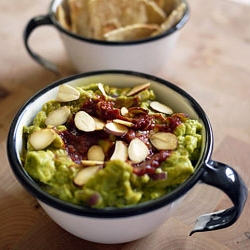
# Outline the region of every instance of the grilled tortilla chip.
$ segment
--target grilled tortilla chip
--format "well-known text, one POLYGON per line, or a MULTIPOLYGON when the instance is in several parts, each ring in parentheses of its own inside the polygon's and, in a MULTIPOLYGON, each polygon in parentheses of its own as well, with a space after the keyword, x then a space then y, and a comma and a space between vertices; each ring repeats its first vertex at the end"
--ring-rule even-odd
POLYGON ((64 28, 69 30, 81 36, 92 39, 112 41, 132 41, 157 35, 173 27, 182 17, 187 5, 180 0, 100 0, 65 0, 58 8, 56 14, 58 20, 64 28))
POLYGON ((146 8, 147 14, 147 19, 148 17, 147 23, 152 24, 161 24, 166 18, 166 14, 163 10, 163 9, 158 6, 154 1, 148 0, 144 0, 144 3, 146 8))
POLYGON ((159 28, 159 26, 154 24, 132 24, 134 25, 130 25, 116 29, 112 31, 106 33, 104 36, 107 41, 132 41, 144 39, 150 37, 152 33, 156 32, 159 28))
POLYGON ((88 7, 89 3, 89 1, 85 0, 68 0, 69 9, 70 11, 70 15, 72 26, 71 28, 72 32, 76 33, 82 36, 89 38, 91 38, 90 19, 88 7))
POLYGON ((64 29, 71 30, 70 22, 67 14, 66 13, 66 12, 63 6, 61 5, 59 5, 56 11, 56 16, 58 21, 64 29))
POLYGON ((153 1, 162 9, 164 10, 167 15, 169 15, 174 8, 180 3, 180 0, 151 0, 153 1))
POLYGON ((163 32, 169 29, 175 25, 180 21, 183 16, 186 9, 186 4, 183 2, 182 2, 174 9, 172 11, 165 21, 161 24, 161 28, 162 32, 163 32))
POLYGON ((92 37, 96 39, 104 39, 104 34, 112 30, 129 25, 140 23, 147 23, 147 14, 145 6, 142 0, 138 0, 89 0, 89 14, 91 18, 90 23, 92 33, 92 37))

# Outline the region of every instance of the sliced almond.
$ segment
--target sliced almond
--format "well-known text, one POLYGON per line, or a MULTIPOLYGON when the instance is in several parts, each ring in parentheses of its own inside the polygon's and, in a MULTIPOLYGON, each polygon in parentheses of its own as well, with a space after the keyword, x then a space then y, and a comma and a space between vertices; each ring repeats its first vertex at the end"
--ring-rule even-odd
POLYGON ((104 128, 105 124, 103 121, 95 117, 93 117, 93 118, 95 122, 95 130, 102 130, 104 128))
POLYGON ((101 168, 98 166, 90 166, 92 167, 88 167, 84 168, 78 172, 74 179, 74 183, 78 186, 82 186, 82 185, 86 184, 86 183, 91 177, 95 175, 95 173, 101 168))
POLYGON ((115 148, 113 153, 110 159, 111 160, 118 160, 116 159, 120 160, 125 161, 128 159, 128 148, 124 141, 117 140, 115 144, 115 148))
POLYGON ((82 165, 87 166, 94 166, 99 165, 99 166, 104 164, 104 161, 90 160, 82 160, 81 163, 82 165))
POLYGON ((122 107, 120 111, 122 116, 127 116, 129 112, 127 108, 126 107, 122 107))
POLYGON ((99 161, 104 161, 105 157, 104 151, 103 150, 101 146, 97 145, 94 145, 90 147, 87 153, 87 156, 88 160, 99 161))
POLYGON ((102 83, 98 83, 98 87, 100 91, 103 95, 103 96, 107 97, 107 95, 102 83))
POLYGON ((159 132, 154 134, 150 137, 150 141, 155 148, 159 150, 173 150, 177 148, 178 142, 177 138, 173 133, 167 132, 159 132))
POLYGON ((80 95, 80 92, 78 90, 71 86, 66 84, 63 84, 59 86, 58 93, 56 99, 55 99, 56 101, 65 102, 73 101, 79 99, 80 95))
POLYGON ((64 124, 68 119, 71 113, 70 108, 67 106, 63 106, 49 113, 45 121, 45 123, 48 127, 48 125, 58 126, 64 124))
POLYGON ((86 132, 90 132, 95 130, 96 126, 95 120, 94 120, 92 116, 90 116, 87 112, 83 111, 80 111, 76 113, 74 120, 75 124, 78 129, 86 132))
POLYGON ((150 86, 150 82, 140 85, 134 86, 127 94, 127 96, 132 96, 144 90, 149 88, 150 86))
POLYGON ((133 125, 133 123, 131 122, 119 119, 114 119, 113 122, 115 122, 115 123, 123 125, 127 127, 132 127, 133 125))
POLYGON ((139 163, 145 160, 147 156, 149 151, 147 146, 146 146, 144 142, 137 138, 134 138, 130 143, 128 147, 128 153, 129 159, 135 163, 139 163))
POLYGON ((118 136, 121 136, 127 133, 128 132, 128 128, 125 126, 124 125, 113 122, 110 122, 105 125, 105 127, 106 131, 111 134, 118 136))
POLYGON ((173 110, 169 107, 168 106, 157 101, 152 101, 151 103, 150 101, 150 106, 152 109, 161 113, 167 114, 171 115, 169 114, 173 114, 173 110))
POLYGON ((37 150, 41 150, 49 146, 54 140, 56 136, 56 134, 54 130, 50 129, 43 129, 36 131, 31 134, 29 138, 29 142, 34 149, 37 150))

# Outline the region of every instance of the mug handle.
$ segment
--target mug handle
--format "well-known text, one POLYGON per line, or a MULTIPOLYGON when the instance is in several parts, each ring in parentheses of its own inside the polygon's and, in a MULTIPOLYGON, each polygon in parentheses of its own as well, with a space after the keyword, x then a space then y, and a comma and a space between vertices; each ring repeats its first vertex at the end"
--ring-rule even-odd
POLYGON ((207 184, 218 188, 224 192, 232 201, 234 206, 230 208, 216 212, 208 214, 202 215, 199 217, 197 219, 194 227, 190 234, 190 236, 194 233, 198 232, 209 231, 220 229, 231 226, 239 217, 242 212, 244 206, 247 199, 248 194, 248 190, 242 178, 238 175, 236 171, 229 166, 223 163, 210 160, 205 166, 204 171, 201 177, 201 181, 207 184))
POLYGON ((37 54, 31 50, 31 49, 28 42, 29 40, 30 35, 35 28, 42 25, 53 25, 53 23, 51 19, 49 14, 47 15, 43 15, 32 18, 26 26, 23 34, 24 42, 26 48, 30 56, 36 61, 44 67, 49 70, 53 72, 58 75, 60 74, 56 65, 50 62, 37 54))

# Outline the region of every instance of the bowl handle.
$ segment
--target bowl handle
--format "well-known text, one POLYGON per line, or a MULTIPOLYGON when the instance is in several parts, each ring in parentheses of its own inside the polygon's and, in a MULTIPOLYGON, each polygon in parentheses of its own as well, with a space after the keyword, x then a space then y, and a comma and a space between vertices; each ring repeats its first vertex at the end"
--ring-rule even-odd
POLYGON ((233 224, 239 217, 242 212, 244 206, 247 199, 248 194, 248 190, 244 182, 234 169, 223 163, 218 162, 214 161, 209 161, 205 166, 204 171, 201 177, 201 181, 207 184, 215 187, 221 190, 226 193, 233 203, 233 207, 227 209, 212 213, 203 215, 197 218, 194 228, 191 232, 190 235, 197 232, 210 231, 224 228, 229 226, 233 224))
POLYGON ((58 68, 54 64, 43 58, 31 50, 31 49, 28 42, 30 35, 35 28, 42 25, 53 25, 53 21, 52 23, 49 13, 48 15, 45 15, 37 16, 31 19, 27 25, 26 25, 23 36, 25 46, 30 56, 36 61, 47 69, 52 71, 56 74, 58 75, 59 73, 58 68))

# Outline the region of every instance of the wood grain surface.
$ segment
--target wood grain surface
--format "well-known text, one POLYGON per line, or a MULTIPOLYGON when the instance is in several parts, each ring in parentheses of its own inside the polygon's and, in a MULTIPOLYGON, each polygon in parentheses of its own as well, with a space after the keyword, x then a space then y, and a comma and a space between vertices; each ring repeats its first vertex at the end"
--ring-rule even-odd
MULTIPOLYGON (((10 168, 6 153, 6 139, 10 124, 15 114, 21 105, 38 90, 63 77, 76 73, 69 61, 57 31, 51 27, 41 27, 35 31, 30 40, 33 49, 57 64, 62 72, 62 76, 57 76, 38 65, 28 55, 24 47, 22 37, 23 30, 28 20, 34 16, 47 13, 50 0, 14 0, 8 1, 0 0, 0 250, 119 250, 136 250, 195 249, 209 250, 250 249, 250 201, 248 200, 240 219, 232 226, 226 229, 212 232, 200 233, 189 236, 195 220, 199 215, 230 207, 231 203, 223 192, 203 184, 198 184, 189 192, 181 206, 176 211, 159 229, 152 234, 142 239, 129 243, 117 245, 109 245, 97 244, 76 238, 57 226, 45 213, 34 198, 30 196, 16 180, 10 168)), ((171 58, 156 75, 172 82, 189 92, 203 107, 207 113, 213 126, 215 141, 213 159, 229 164, 242 176, 249 188, 250 182, 250 5, 226 0, 190 0, 191 15, 187 25, 182 29, 180 38, 171 58)))

